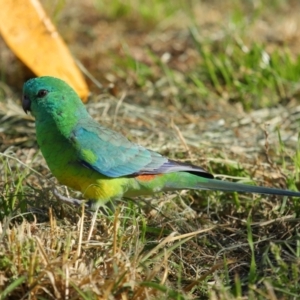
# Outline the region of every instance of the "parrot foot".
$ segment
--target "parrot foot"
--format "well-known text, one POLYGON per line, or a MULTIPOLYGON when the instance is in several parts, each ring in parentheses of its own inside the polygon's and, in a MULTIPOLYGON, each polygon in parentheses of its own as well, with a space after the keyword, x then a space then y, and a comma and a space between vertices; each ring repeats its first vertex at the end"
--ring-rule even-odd
MULTIPOLYGON (((53 190, 53 193, 57 199, 62 201, 68 204, 71 204, 76 206, 80 206, 84 203, 82 202, 84 201, 73 198, 70 198, 66 197, 59 193, 57 189, 55 187, 53 190)), ((89 205, 87 203, 83 204, 87 207, 89 207, 89 205)))
POLYGON ((115 209, 114 203, 110 201, 105 203, 106 204, 100 205, 96 200, 92 199, 88 199, 90 200, 87 200, 86 205, 87 208, 92 211, 96 211, 99 207, 99 209, 103 214, 108 216, 114 213, 115 209))

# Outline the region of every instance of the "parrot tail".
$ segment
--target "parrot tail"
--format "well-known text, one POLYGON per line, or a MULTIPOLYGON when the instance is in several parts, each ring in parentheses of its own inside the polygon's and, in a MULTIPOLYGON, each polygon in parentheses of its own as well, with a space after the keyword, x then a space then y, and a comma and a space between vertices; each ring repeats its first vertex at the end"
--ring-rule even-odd
POLYGON ((263 194, 280 195, 285 196, 300 197, 300 192, 299 192, 288 190, 273 188, 263 187, 237 183, 225 181, 214 179, 206 179, 198 182, 195 188, 198 189, 211 190, 215 190, 231 192, 239 192, 252 193, 263 194))

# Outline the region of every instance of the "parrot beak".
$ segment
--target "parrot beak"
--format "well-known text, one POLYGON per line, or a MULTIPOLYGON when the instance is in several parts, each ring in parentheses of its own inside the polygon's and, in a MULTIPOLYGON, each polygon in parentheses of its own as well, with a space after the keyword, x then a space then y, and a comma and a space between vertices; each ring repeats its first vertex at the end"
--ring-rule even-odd
POLYGON ((31 102, 29 98, 27 98, 29 97, 23 94, 22 99, 22 106, 25 113, 27 114, 28 111, 30 111, 31 102))

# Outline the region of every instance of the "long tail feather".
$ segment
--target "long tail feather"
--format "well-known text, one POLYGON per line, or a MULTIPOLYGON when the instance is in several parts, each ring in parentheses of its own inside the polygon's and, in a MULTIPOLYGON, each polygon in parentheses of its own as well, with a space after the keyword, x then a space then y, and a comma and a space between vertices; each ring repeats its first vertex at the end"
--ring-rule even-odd
POLYGON ((300 192, 295 192, 295 191, 273 188, 254 186, 244 184, 236 183, 214 179, 207 179, 204 181, 202 181, 197 184, 197 188, 201 189, 214 190, 236 192, 254 193, 261 194, 267 194, 278 195, 287 196, 300 197, 300 192))

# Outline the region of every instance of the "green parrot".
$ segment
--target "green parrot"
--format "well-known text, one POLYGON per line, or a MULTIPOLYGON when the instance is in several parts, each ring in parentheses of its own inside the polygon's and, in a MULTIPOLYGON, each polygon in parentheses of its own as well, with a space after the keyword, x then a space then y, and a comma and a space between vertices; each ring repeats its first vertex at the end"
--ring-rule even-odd
POLYGON ((158 192, 188 189, 245 192, 263 194, 271 194, 300 197, 300 192, 235 183, 214 179, 213 175, 198 166, 171 160, 158 153, 130 141, 122 135, 101 125, 90 116, 77 94, 70 86, 60 79, 51 77, 38 77, 25 82, 23 89, 22 105, 25 112, 30 111, 35 118, 36 136, 42 153, 52 173, 60 183, 82 192, 84 198, 89 199, 96 209, 109 201, 123 197, 130 197, 142 195, 150 195, 158 192))

